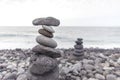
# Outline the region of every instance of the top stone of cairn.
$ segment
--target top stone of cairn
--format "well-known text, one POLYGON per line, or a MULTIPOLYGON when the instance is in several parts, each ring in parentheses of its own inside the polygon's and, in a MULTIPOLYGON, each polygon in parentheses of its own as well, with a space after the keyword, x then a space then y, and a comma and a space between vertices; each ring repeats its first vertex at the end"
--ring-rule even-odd
POLYGON ((53 26, 59 26, 60 22, 59 20, 53 17, 48 17, 44 18, 38 18, 34 19, 32 23, 34 24, 32 25, 37 25, 35 26, 40 25, 53 26))

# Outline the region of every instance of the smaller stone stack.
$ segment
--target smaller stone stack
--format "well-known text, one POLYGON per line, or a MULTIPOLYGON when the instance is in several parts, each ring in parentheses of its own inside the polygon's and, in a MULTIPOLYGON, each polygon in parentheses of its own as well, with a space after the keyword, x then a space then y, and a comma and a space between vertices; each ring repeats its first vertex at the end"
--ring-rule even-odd
POLYGON ((78 38, 76 42, 75 40, 76 45, 74 45, 74 49, 75 47, 73 55, 77 57, 81 57, 82 58, 84 54, 83 45, 83 39, 82 38, 78 38))
POLYGON ((40 34, 38 37, 37 35, 36 42, 39 44, 37 45, 36 46, 32 48, 32 51, 36 54, 34 54, 30 57, 34 57, 31 62, 31 64, 28 71, 28 80, 58 80, 59 76, 59 69, 57 64, 57 60, 54 58, 57 58, 61 56, 60 53, 60 51, 54 48, 58 47, 57 46, 57 42, 52 39, 53 37, 53 33, 55 33, 54 29, 50 26, 57 26, 61 23, 60 22, 58 19, 51 17, 48 17, 44 18, 38 18, 34 20, 33 21, 33 25, 38 26, 38 25, 42 25, 42 28, 44 29, 39 29, 38 32, 40 34))

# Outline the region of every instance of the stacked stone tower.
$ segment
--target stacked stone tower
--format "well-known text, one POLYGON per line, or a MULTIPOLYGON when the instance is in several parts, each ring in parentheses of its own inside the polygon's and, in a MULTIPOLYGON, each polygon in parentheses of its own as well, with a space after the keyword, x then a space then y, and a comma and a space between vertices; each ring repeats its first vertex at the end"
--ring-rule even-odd
POLYGON ((74 49, 74 54, 73 55, 77 57, 82 57, 84 55, 83 44, 83 39, 82 38, 78 38, 76 42, 75 40, 76 45, 74 45, 75 51, 74 49))
POLYGON ((59 76, 59 69, 57 64, 57 60, 54 58, 57 58, 61 56, 60 53, 60 51, 54 48, 58 47, 57 46, 56 40, 55 42, 52 38, 53 38, 53 33, 55 33, 54 29, 50 26, 59 26, 60 22, 58 19, 51 17, 48 17, 44 18, 38 18, 34 20, 33 21, 33 25, 38 26, 38 25, 42 25, 42 29, 39 29, 38 31, 40 35, 38 37, 37 35, 36 42, 39 44, 34 47, 33 47, 32 51, 36 54, 31 55, 33 56, 31 57, 36 56, 34 60, 34 62, 33 60, 29 68, 28 75, 28 80, 58 80, 59 76))

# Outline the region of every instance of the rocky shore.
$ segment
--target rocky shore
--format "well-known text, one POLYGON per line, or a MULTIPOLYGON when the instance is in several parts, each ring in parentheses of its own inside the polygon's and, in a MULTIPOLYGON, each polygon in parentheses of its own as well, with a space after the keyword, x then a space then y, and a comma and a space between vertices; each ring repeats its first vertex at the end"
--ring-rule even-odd
MULTIPOLYGON (((60 72, 59 80, 120 80, 120 49, 118 48, 112 49, 108 49, 90 48, 84 48, 84 54, 83 59, 79 60, 73 58, 72 54, 74 53, 74 49, 70 48, 72 49, 59 49, 61 52, 62 57, 58 58, 57 58, 59 66, 59 74, 60 72)), ((27 80, 26 75, 27 77, 26 72, 28 69, 30 63, 34 60, 35 56, 31 58, 31 54, 35 54, 30 50, 32 49, 18 49, 10 50, 6 49, 4 50, 0 50, 0 80, 27 80)))

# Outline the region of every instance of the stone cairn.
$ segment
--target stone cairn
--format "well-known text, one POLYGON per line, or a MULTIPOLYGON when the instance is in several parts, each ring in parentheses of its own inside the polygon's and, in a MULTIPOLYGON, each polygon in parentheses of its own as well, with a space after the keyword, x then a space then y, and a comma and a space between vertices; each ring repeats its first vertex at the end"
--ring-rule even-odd
POLYGON ((53 38, 53 33, 55 33, 54 29, 50 26, 59 26, 60 22, 58 19, 51 17, 47 17, 45 18, 38 18, 34 20, 33 21, 33 25, 38 26, 38 25, 42 25, 42 28, 44 29, 39 29, 38 31, 40 35, 38 37, 37 35, 36 42, 40 45, 36 45, 36 46, 32 48, 32 51, 36 54, 32 54, 31 58, 34 57, 32 60, 34 60, 31 63, 31 64, 28 71, 28 80, 58 80, 59 76, 59 69, 57 64, 57 60, 54 58, 57 58, 61 56, 60 53, 60 51, 54 48, 58 47, 57 46, 56 40, 55 42, 52 38, 53 38))
POLYGON ((75 41, 76 45, 74 45, 74 49, 75 47, 73 55, 76 57, 82 58, 84 54, 83 43, 83 39, 81 38, 77 38, 77 41, 75 41))

